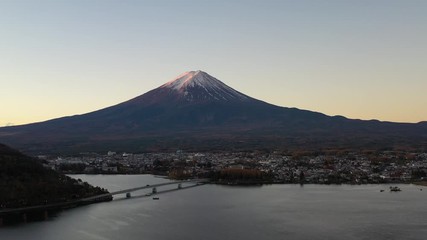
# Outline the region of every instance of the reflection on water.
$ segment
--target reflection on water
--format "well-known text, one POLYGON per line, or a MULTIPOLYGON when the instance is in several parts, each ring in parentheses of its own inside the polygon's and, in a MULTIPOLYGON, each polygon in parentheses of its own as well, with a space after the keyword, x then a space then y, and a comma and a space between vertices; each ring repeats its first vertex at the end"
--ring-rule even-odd
MULTIPOLYGON (((159 195, 160 200, 156 201, 149 197, 132 198, 123 200, 124 196, 119 196, 115 201, 87 206, 63 212, 56 218, 46 222, 40 222, 0 229, 0 239, 40 239, 53 240, 62 239, 66 240, 91 239, 97 240, 122 239, 154 239, 158 240, 169 239, 425 239, 427 232, 427 191, 420 191, 420 186, 406 185, 399 185, 403 191, 394 193, 388 191, 388 185, 363 185, 357 186, 337 185, 271 185, 259 187, 236 187, 211 185, 202 186, 159 195)), ((148 175, 77 175, 73 176, 113 191, 133 187, 164 182, 169 180, 148 175)), ((151 190, 147 189, 133 194, 140 197, 151 190)))

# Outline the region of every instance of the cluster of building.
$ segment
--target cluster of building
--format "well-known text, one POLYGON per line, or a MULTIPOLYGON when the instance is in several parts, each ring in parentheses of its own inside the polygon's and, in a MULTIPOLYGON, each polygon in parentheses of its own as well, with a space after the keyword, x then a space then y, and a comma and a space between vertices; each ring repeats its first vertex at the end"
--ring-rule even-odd
POLYGON ((279 183, 317 183, 326 184, 347 183, 351 184, 412 182, 427 180, 427 153, 410 153, 389 151, 377 152, 348 152, 337 154, 311 153, 269 153, 255 152, 189 153, 178 151, 173 153, 146 153, 138 154, 109 152, 104 155, 92 153, 66 157, 55 157, 39 156, 44 162, 45 166, 65 173, 108 174, 136 174, 147 173, 169 175, 191 177, 210 177, 212 173, 219 172, 229 169, 240 170, 250 169, 259 171, 269 176, 272 182, 279 183))

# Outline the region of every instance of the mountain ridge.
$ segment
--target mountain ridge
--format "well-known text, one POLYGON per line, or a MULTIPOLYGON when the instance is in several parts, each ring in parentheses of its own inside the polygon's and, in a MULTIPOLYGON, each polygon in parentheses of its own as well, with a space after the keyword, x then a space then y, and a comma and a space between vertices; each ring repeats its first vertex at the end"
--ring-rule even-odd
MULTIPOLYGON (((37 206, 51 204, 62 203, 73 200, 77 197, 83 198, 108 193, 107 191, 98 187, 94 187, 88 184, 81 184, 76 180, 47 168, 45 168, 40 160, 25 155, 18 151, 0 143, 0 210, 25 207, 37 206)), ((13 219, 13 214, 8 216, 5 212, 2 219, 7 221, 8 217, 13 219)))
POLYGON ((201 70, 187 72, 168 82, 146 93, 119 104, 85 114, 55 119, 39 123, 0 128, 0 140, 28 152, 73 151, 90 151, 96 149, 102 151, 122 149, 128 151, 149 151, 161 149, 171 150, 184 147, 209 150, 209 146, 213 146, 212 140, 221 149, 221 142, 224 149, 282 148, 301 147, 314 147, 318 148, 336 146, 340 147, 344 146, 377 145, 381 147, 394 147, 398 145, 424 147, 427 140, 427 124, 422 122, 417 124, 385 122, 374 120, 369 121, 348 119, 342 116, 328 116, 322 113, 273 105, 241 93, 201 70), (124 146, 125 142, 129 147, 124 146))

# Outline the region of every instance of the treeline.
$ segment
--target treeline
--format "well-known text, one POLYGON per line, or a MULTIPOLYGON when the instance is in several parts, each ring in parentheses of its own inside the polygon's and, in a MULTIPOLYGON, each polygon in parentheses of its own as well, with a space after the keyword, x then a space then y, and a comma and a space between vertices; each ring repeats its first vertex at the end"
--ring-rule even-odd
POLYGON ((235 169, 229 168, 231 169, 222 169, 224 170, 210 172, 208 177, 211 181, 222 184, 231 184, 229 185, 238 184, 256 184, 271 183, 273 180, 273 176, 271 173, 265 172, 255 169, 235 169))
POLYGON ((172 179, 181 180, 195 178, 209 179, 211 182, 219 184, 236 185, 252 185, 272 183, 274 182, 273 174, 256 169, 252 169, 242 168, 244 169, 236 168, 231 168, 219 170, 213 170, 205 172, 201 172, 194 175, 191 171, 188 171, 183 168, 174 168, 169 171, 168 177, 172 179))
POLYGON ((107 191, 98 187, 94 187, 84 182, 77 180, 43 167, 43 166, 38 160, 24 155, 15 150, 11 149, 4 145, 0 144, 0 208, 14 208, 63 202, 90 196, 107 193, 107 191))

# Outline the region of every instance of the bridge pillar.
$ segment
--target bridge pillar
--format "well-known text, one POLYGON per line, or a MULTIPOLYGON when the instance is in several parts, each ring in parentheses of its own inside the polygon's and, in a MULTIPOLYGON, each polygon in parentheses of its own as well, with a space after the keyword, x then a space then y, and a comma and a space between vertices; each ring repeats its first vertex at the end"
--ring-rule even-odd
POLYGON ((23 222, 26 223, 27 221, 27 214, 25 213, 23 213, 22 218, 23 222))
POLYGON ((44 212, 44 220, 48 220, 49 218, 48 212, 46 209, 44 212))
POLYGON ((178 189, 182 189, 182 184, 180 182, 178 185, 178 189))
POLYGON ((155 186, 152 190, 152 194, 156 194, 157 192, 157 188, 155 186))

